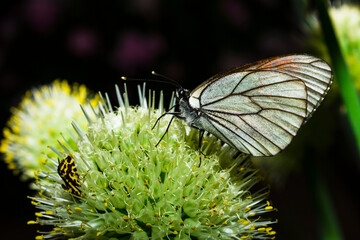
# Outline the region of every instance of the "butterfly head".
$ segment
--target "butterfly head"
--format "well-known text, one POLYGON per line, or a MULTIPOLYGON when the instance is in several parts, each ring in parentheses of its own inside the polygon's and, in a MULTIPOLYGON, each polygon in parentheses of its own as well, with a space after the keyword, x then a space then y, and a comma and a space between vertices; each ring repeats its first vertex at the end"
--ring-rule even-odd
POLYGON ((176 97, 179 101, 184 100, 188 100, 190 96, 190 91, 181 87, 177 89, 176 92, 176 97))

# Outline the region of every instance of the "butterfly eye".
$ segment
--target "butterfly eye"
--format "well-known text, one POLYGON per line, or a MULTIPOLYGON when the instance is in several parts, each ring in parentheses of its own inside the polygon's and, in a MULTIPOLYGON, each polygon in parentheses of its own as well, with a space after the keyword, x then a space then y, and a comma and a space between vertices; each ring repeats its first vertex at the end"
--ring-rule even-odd
POLYGON ((177 88, 176 94, 178 98, 182 98, 185 94, 184 89, 180 88, 178 90, 177 88))
POLYGON ((189 96, 189 91, 186 89, 180 89, 179 94, 180 97, 184 98, 188 98, 189 96))

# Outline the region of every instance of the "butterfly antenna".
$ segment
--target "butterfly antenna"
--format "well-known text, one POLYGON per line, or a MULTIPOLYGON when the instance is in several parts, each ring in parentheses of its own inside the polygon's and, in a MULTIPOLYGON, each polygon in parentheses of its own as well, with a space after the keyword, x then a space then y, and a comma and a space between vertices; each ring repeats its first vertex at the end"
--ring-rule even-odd
POLYGON ((155 79, 150 79, 134 78, 130 78, 123 76, 120 78, 125 81, 133 81, 150 82, 157 82, 164 83, 172 85, 176 87, 181 87, 180 84, 173 80, 170 81, 170 80, 166 78, 166 82, 165 80, 155 79))
POLYGON ((168 82, 173 83, 171 84, 179 88, 182 88, 182 86, 175 80, 164 75, 158 73, 154 71, 152 71, 152 75, 163 78, 164 79, 168 82))

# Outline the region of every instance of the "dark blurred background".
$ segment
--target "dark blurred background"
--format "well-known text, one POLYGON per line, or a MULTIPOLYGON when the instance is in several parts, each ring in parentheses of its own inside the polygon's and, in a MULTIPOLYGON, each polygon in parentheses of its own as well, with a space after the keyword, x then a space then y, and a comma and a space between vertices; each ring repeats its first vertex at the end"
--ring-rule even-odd
MULTIPOLYGON (((304 16, 312 11, 312 4, 300 5, 305 1, 267 0, 238 1, 234 0, 180 1, 152 0, 110 1, 23 0, 3 1, 0 5, 0 125, 2 129, 10 115, 10 107, 18 105, 27 89, 49 83, 58 78, 84 84, 93 91, 107 92, 115 99, 114 84, 122 85, 121 76, 153 79, 152 70, 177 80, 186 88, 191 89, 218 72, 250 62, 273 56, 294 53, 317 53, 305 47, 309 37, 304 28, 304 16)), ((280 221, 274 227, 278 239, 321 239, 320 227, 322 219, 318 215, 318 206, 313 198, 310 174, 321 175, 330 197, 335 216, 345 239, 357 239, 359 223, 359 169, 355 162, 359 157, 346 116, 341 113, 341 99, 338 93, 330 92, 329 98, 299 134, 290 148, 283 154, 301 156, 298 163, 289 158, 290 166, 280 160, 268 158, 266 164, 259 163, 265 178, 264 184, 270 184, 271 192, 269 198, 278 210, 273 216, 280 221), (303 153, 298 155, 299 147, 303 153), (278 167, 271 167, 272 162, 278 167)), ((8 170, 5 163, 0 161, 0 181, 2 192, 2 205, 0 230, 2 239, 33 239, 36 234, 36 225, 26 225, 27 220, 33 220, 35 210, 27 196, 35 194, 27 187, 29 183, 21 181, 8 170)), ((151 89, 164 90, 168 99, 174 87, 162 84, 146 83, 151 89)), ((137 103, 136 83, 127 83, 133 105, 137 103)))

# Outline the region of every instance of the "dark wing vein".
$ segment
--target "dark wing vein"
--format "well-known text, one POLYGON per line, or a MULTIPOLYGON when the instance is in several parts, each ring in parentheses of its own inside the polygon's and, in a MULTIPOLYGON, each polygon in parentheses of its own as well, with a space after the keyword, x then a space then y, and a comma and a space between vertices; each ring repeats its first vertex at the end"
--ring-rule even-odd
POLYGON ((240 116, 237 116, 243 121, 251 128, 260 135, 264 138, 269 142, 273 144, 275 146, 280 150, 283 148, 280 147, 271 140, 256 129, 250 124, 246 121, 240 116))
MULTIPOLYGON (((215 117, 220 118, 224 121, 235 127, 235 129, 241 130, 242 134, 243 133, 252 139, 265 149, 268 153, 269 154, 271 154, 272 153, 268 151, 268 148, 263 145, 263 144, 241 129, 235 124, 232 122, 220 116, 216 115, 214 115, 215 117)), ((220 122, 209 115, 207 115, 211 120, 215 121, 220 125, 221 125, 237 136, 242 139, 255 149, 260 152, 262 153, 264 152, 260 150, 252 144, 238 134, 236 132, 229 128, 225 125, 221 124, 220 122)), ((272 144, 280 149, 281 149, 280 147, 275 144, 262 134, 258 131, 252 127, 252 126, 239 116, 238 117, 245 123, 256 132, 263 137, 272 144)))
MULTIPOLYGON (((300 79, 290 79, 283 81, 279 82, 267 83, 269 84, 262 85, 255 87, 252 88, 238 93, 237 94, 241 95, 245 95, 245 93, 255 90, 270 86, 277 85, 285 83, 293 82, 298 81, 303 81, 300 79)), ((273 95, 267 95, 270 96, 275 96, 273 95)), ((252 72, 255 73, 257 72, 252 72)), ((233 95, 235 95, 234 93, 233 95)))
MULTIPOLYGON (((231 132, 237 136, 245 142, 252 146, 260 152, 262 151, 260 151, 251 144, 245 139, 238 135, 237 133, 230 129, 225 126, 219 122, 219 121, 208 115, 206 115, 206 118, 209 119, 213 120, 211 121, 208 120, 208 121, 217 131, 223 138, 224 139, 228 140, 223 142, 225 142, 230 145, 236 149, 238 149, 232 142, 229 138, 224 135, 223 132, 218 129, 212 122, 213 121, 226 128, 231 132)), ((243 143, 244 148, 246 149, 248 153, 252 153, 251 152, 243 143)), ((249 135, 244 132, 244 134, 248 135, 250 137, 249 135)))
MULTIPOLYGON (((327 87, 329 84, 329 82, 323 81, 321 79, 317 78, 312 75, 310 75, 305 73, 294 71, 282 71, 277 69, 273 69, 267 70, 266 69, 262 71, 268 71, 277 72, 288 75, 288 76, 298 78, 296 79, 303 81, 306 85, 306 80, 310 80, 312 80, 308 82, 312 84, 313 84, 319 87, 320 88, 322 88, 323 87, 318 85, 320 84, 315 84, 316 82, 320 82, 326 84, 327 87), (303 77, 305 80, 304 80, 301 78, 299 77, 303 77), (297 74, 298 76, 294 75, 297 74)), ((321 95, 322 95, 320 92, 318 93, 321 95)), ((317 73, 316 73, 317 75, 319 74, 317 73)))
MULTIPOLYGON (((283 130, 287 133, 292 136, 294 136, 294 135, 284 128, 278 124, 269 119, 265 117, 260 114, 257 114, 257 116, 259 116, 265 120, 273 124, 279 128, 283 130)), ((280 109, 279 111, 281 111, 280 109)))
POLYGON ((243 78, 239 80, 239 81, 235 86, 232 91, 229 95, 233 95, 234 92, 237 88, 242 82, 246 77, 253 73, 254 72, 250 72, 248 73, 242 77, 243 78))
MULTIPOLYGON (((229 94, 224 96, 223 97, 207 103, 206 104, 202 104, 201 100, 200 102, 200 108, 222 101, 227 98, 232 96, 236 96, 238 95, 250 97, 259 96, 279 97, 283 98, 294 99, 298 99, 300 98, 282 96, 278 95, 260 95, 262 94, 256 95, 252 95, 250 96, 246 95, 246 93, 251 91, 274 85, 285 83, 299 81, 303 81, 299 79, 292 79, 288 80, 279 82, 272 83, 252 88, 242 92, 237 93, 233 93, 235 89, 236 89, 238 85, 233 89, 232 93, 229 94)), ((206 91, 204 91, 200 94, 202 94, 206 91)), ((201 97, 198 98, 201 99, 201 97)))
MULTIPOLYGON (((304 118, 304 116, 299 115, 295 113, 282 109, 272 108, 263 108, 257 112, 251 113, 243 113, 241 114, 228 112, 217 110, 204 109, 200 109, 203 114, 208 115, 212 113, 216 113, 225 114, 236 116, 243 116, 257 114, 262 111, 265 110, 275 110, 280 111, 297 116, 301 118, 304 118)), ((302 109, 304 108, 299 108, 299 107, 297 108, 302 109)), ((215 116, 217 116, 216 114, 215 116)))

